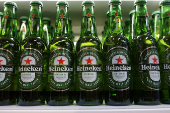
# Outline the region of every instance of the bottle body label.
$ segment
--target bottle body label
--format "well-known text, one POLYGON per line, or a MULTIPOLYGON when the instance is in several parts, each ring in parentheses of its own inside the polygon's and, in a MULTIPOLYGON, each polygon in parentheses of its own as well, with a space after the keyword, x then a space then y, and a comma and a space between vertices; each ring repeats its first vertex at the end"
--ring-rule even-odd
POLYGON ((41 52, 35 49, 31 48, 25 48, 22 52, 20 62, 21 62, 21 66, 19 68, 19 86, 20 90, 32 90, 36 89, 41 85, 43 73, 42 59, 42 55, 41 52))
POLYGON ((48 81, 51 89, 56 90, 66 90, 70 88, 71 83, 73 75, 73 56, 72 52, 67 49, 61 48, 60 49, 56 49, 51 52, 50 55, 49 73, 48 77, 48 81))
POLYGON ((108 86, 113 89, 117 90, 122 89, 120 90, 127 89, 128 89, 130 85, 131 71, 130 59, 129 54, 127 49, 123 47, 115 47, 111 49, 107 52, 106 57, 106 66, 107 80, 108 86))
POLYGON ((147 86, 147 87, 152 89, 159 90, 160 86, 160 72, 158 52, 155 46, 151 46, 153 47, 149 47, 142 51, 140 55, 139 71, 140 77, 143 84, 147 86))
POLYGON ((81 89, 87 90, 91 90, 96 89, 101 85, 102 79, 102 69, 101 54, 98 50, 91 48, 87 48, 80 50, 77 56, 77 68, 78 80, 78 84, 81 89))
POLYGON ((166 81, 164 82, 170 86, 170 73, 169 75, 170 71, 170 48, 168 48, 164 51, 165 52, 161 54, 164 54, 164 58, 161 60, 165 60, 164 61, 162 65, 162 76, 163 74, 162 78, 163 76, 163 81, 166 81))
POLYGON ((13 63, 14 55, 10 51, 0 48, 0 90, 6 89, 7 88, 11 85, 13 81, 14 69, 13 63))

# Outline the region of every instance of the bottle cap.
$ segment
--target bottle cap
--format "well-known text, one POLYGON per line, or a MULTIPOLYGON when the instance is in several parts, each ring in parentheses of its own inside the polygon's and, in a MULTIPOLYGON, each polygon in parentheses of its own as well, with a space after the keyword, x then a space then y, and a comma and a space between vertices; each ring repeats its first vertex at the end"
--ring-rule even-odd
POLYGON ((14 8, 17 8, 17 4, 14 2, 4 2, 4 5, 12 5, 16 7, 14 8))
POLYGON ((135 10, 131 10, 129 13, 130 16, 132 14, 135 13, 135 10))
POLYGON ((170 0, 162 0, 160 3, 160 5, 167 4, 165 3, 170 3, 170 0))
POLYGON ((40 7, 43 7, 43 3, 40 1, 32 1, 31 0, 30 5, 37 4, 42 6, 40 7))
POLYGON ((68 2, 64 1, 60 1, 56 3, 56 6, 61 5, 66 5, 68 8, 69 6, 68 2))
POLYGON ((154 11, 153 13, 152 11, 152 16, 156 14, 160 14, 160 11, 154 11))
POLYGON ((94 7, 95 3, 91 0, 84 0, 82 3, 82 5, 88 4, 92 4, 94 7))
POLYGON ((29 17, 24 16, 20 17, 21 22, 23 20, 28 20, 28 18, 29 17))

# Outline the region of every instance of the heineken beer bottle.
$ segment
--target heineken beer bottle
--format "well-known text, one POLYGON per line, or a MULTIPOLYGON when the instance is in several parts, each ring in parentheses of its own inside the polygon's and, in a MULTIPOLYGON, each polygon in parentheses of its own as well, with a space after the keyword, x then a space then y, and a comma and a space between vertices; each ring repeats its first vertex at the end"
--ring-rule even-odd
POLYGON ((20 26, 18 34, 18 38, 19 42, 20 42, 25 39, 28 34, 28 17, 24 16, 23 16, 21 17, 20 18, 20 26))
POLYGON ((153 38, 155 38, 157 42, 159 40, 160 34, 160 11, 155 11, 152 13, 152 17, 153 25, 152 34, 153 38))
POLYGON ((46 41, 46 46, 49 46, 50 40, 51 42, 51 38, 52 32, 50 24, 51 26, 51 19, 49 18, 43 18, 43 34, 42 32, 43 36, 42 36, 45 43, 46 41))
POLYGON ((170 63, 169 65, 170 61, 170 32, 169 34, 170 28, 170 8, 169 10, 170 5, 170 1, 168 0, 164 0, 160 2, 160 8, 161 16, 160 23, 161 21, 160 33, 160 37, 158 41, 159 52, 160 58, 161 74, 161 102, 164 104, 170 104, 170 63))
POLYGON ((128 39, 124 36, 123 29, 123 24, 121 9, 121 1, 119 0, 111 0, 109 1, 110 9, 110 17, 112 21, 110 23, 110 29, 111 31, 109 37, 108 35, 103 46, 103 54, 105 70, 104 78, 105 78, 104 84, 105 84, 104 88, 104 92, 105 102, 107 105, 130 105, 132 102, 131 94, 132 87, 131 68, 130 51, 128 39))
POLYGON ((135 28, 134 24, 135 26, 135 10, 131 10, 129 13, 130 17, 130 29, 129 40, 130 44, 131 42, 134 38, 135 34, 133 33, 135 33, 134 29, 135 31, 134 26, 135 28))
POLYGON ((47 53, 46 51, 47 47, 45 46, 46 44, 40 36, 41 36, 42 28, 42 9, 43 5, 42 2, 38 1, 34 1, 30 2, 30 11, 29 20, 28 25, 29 23, 29 29, 28 36, 24 39, 21 42, 20 62, 18 78, 19 79, 18 84, 20 93, 19 91, 19 94, 18 105, 24 106, 35 105, 40 105, 44 104, 45 98, 44 96, 45 92, 43 92, 44 88, 44 74, 46 70, 45 70, 44 66, 44 62, 46 62, 46 58, 45 60, 44 57, 47 53))
POLYGON ((130 19, 126 19, 128 20, 125 20, 125 30, 124 28, 125 37, 130 41, 129 37, 130 35, 130 19))
POLYGON ((159 54, 158 54, 156 41, 151 35, 150 31, 148 15, 146 3, 148 2, 145 0, 136 0, 135 3, 136 12, 135 27, 135 37, 132 41, 132 51, 133 65, 132 70, 133 68, 133 85, 134 91, 133 89, 134 98, 134 102, 135 104, 146 105, 155 105, 160 104, 160 96, 159 92, 160 88, 160 75, 159 58, 159 54))
POLYGON ((4 13, 0 12, 0 36, 1 34, 2 22, 3 14, 4 13))
POLYGON ((50 47, 49 64, 48 82, 47 89, 47 104, 50 105, 60 105, 58 106, 64 105, 68 105, 73 104, 73 99, 72 95, 75 95, 74 90, 73 84, 74 80, 73 70, 74 64, 74 53, 73 55, 74 46, 71 38, 70 38, 68 14, 68 6, 69 8, 68 2, 62 1, 56 2, 57 12, 55 27, 55 31, 53 39, 50 43, 50 47))
POLYGON ((102 96, 102 56, 101 51, 102 53, 102 45, 98 37, 97 36, 96 26, 94 12, 94 2, 85 0, 82 4, 83 8, 83 13, 81 27, 82 27, 81 32, 81 36, 78 41, 76 47, 76 64, 77 68, 76 73, 76 90, 77 94, 76 101, 78 105, 98 105, 102 104, 103 101, 102 96))
POLYGON ((15 28, 16 28, 17 24, 15 20, 16 20, 16 11, 17 5, 13 2, 5 2, 4 5, 4 15, 2 19, 1 29, 0 44, 0 105, 7 105, 16 104, 16 96, 17 84, 17 80, 16 73, 17 73, 16 69, 17 69, 19 45, 15 37, 16 37, 16 32, 17 32, 15 28))

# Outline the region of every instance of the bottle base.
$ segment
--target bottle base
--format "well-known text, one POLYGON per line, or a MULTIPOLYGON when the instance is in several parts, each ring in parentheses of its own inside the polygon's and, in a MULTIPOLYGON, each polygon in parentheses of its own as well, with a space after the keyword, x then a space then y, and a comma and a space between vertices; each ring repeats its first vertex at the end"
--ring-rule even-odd
POLYGON ((101 102, 100 100, 92 101, 85 101, 81 99, 77 101, 77 105, 84 106, 98 106, 102 104, 103 102, 104 101, 101 102))

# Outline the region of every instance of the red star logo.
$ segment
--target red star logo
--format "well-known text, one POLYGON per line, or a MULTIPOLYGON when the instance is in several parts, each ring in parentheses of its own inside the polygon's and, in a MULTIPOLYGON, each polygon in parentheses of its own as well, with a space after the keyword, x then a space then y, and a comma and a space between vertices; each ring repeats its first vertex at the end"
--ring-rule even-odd
POLYGON ((60 15, 61 18, 64 18, 65 15, 61 14, 63 15, 60 15))
POLYGON ((92 15, 88 13, 87 16, 88 17, 90 17, 92 15))
POLYGON ((89 25, 92 26, 92 24, 89 25))
POLYGON ((23 28, 23 31, 25 31, 25 28, 23 28))
POLYGON ((58 25, 59 28, 62 26, 58 25))
POLYGON ((169 13, 166 14, 170 15, 170 11, 169 13))
POLYGON ((118 22, 119 22, 119 18, 115 21, 118 22))
POLYGON ((158 58, 157 60, 155 56, 154 57, 153 59, 152 57, 153 63, 157 63, 158 58))
POLYGON ((3 16, 6 18, 8 18, 8 15, 3 16))
POLYGON ((33 14, 31 16, 33 19, 35 15, 33 14))
POLYGON ((0 64, 1 66, 1 62, 4 60, 0 60, 0 64))
POLYGON ((29 60, 29 58, 26 59, 28 60, 23 60, 27 63, 24 65, 29 64, 30 66, 30 62, 33 60, 29 60))
POLYGON ((115 60, 117 60, 117 64, 121 63, 122 65, 122 60, 124 60, 120 58, 120 55, 118 59, 115 60))
POLYGON ((89 63, 92 64, 93 59, 90 59, 90 56, 88 59, 85 59, 87 62, 88 65, 89 63))
POLYGON ((59 62, 59 66, 60 64, 64 65, 64 63, 62 63, 66 60, 62 60, 62 56, 60 60, 56 60, 59 62))
POLYGON ((145 16, 147 16, 147 13, 145 11, 145 16))
POLYGON ((113 14, 115 14, 116 17, 118 14, 117 12, 113 14))

